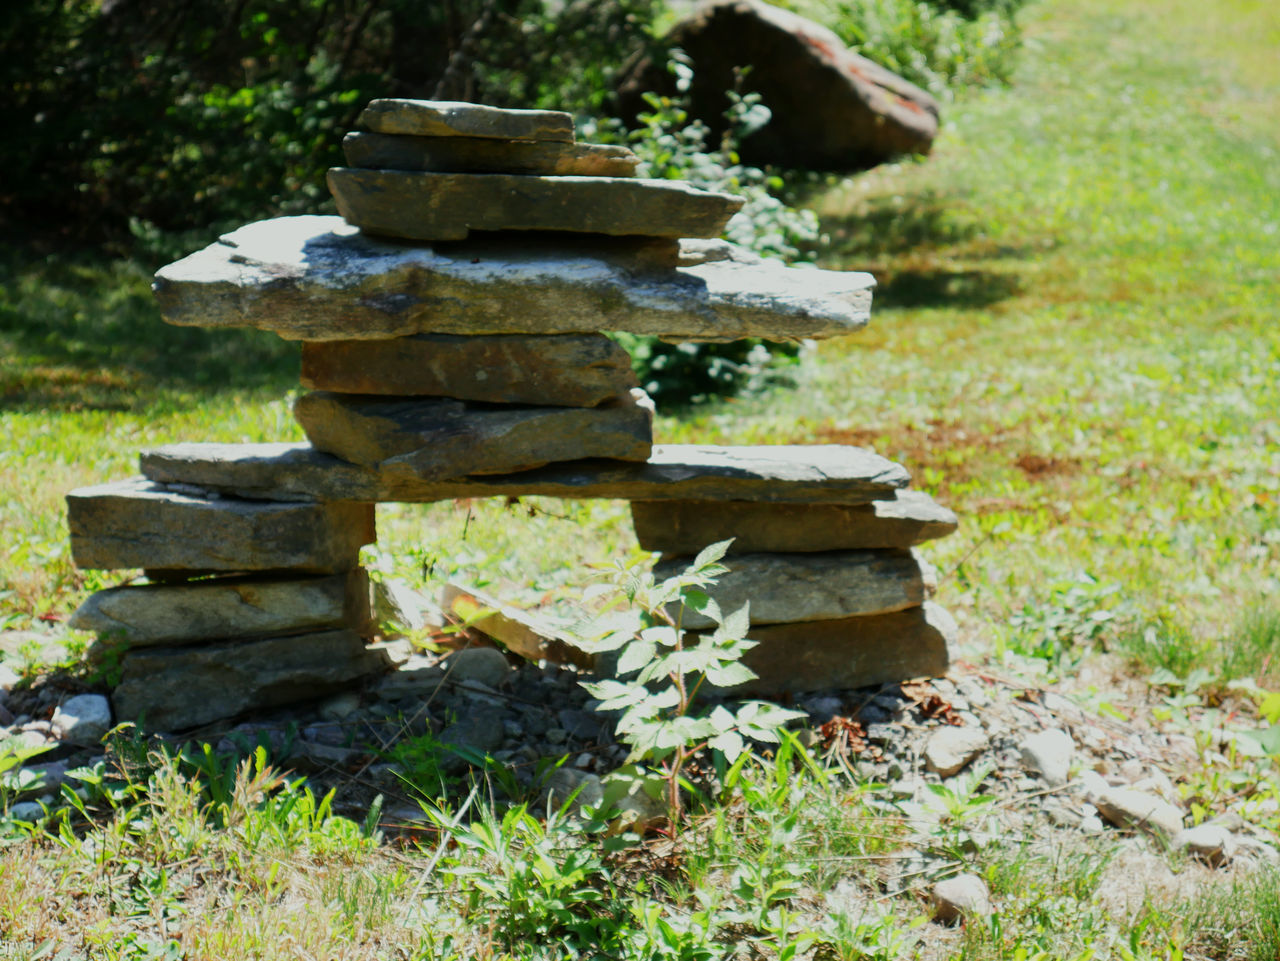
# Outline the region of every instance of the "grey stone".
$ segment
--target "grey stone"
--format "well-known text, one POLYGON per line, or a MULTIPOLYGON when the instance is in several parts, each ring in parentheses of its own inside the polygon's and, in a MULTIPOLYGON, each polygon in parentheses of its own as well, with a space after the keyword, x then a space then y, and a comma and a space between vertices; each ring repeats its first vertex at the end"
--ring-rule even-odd
POLYGON ((441 173, 336 167, 329 169, 326 182, 343 219, 365 232, 386 237, 432 242, 465 240, 472 231, 554 231, 621 236, 717 238, 745 202, 739 196, 702 189, 680 181, 590 176, 547 177, 500 174, 441 173))
POLYGON ((347 629, 313 634, 193 647, 158 647, 128 652, 123 660, 123 678, 111 697, 119 719, 141 721, 148 730, 176 731, 231 717, 248 710, 276 706, 326 695, 387 668, 385 656, 367 650, 362 637, 347 629))
MULTIPOLYGON (((726 616, 749 602, 751 624, 769 624, 833 620, 847 617, 889 613, 922 605, 926 595, 920 563, 909 551, 834 551, 830 552, 778 554, 758 553, 729 555, 721 562, 728 570, 706 589, 726 616)), ((693 630, 713 628, 716 622, 691 607, 682 612, 680 624, 693 630)), ((688 565, 684 559, 663 560, 654 567, 654 577, 661 580, 676 575, 688 565)), ((680 613, 671 609, 672 617, 680 613)))
MULTIPOLYGON (((374 617, 386 636, 386 632, 406 631, 415 632, 442 628, 445 623, 443 612, 427 597, 399 579, 381 576, 372 586, 372 592, 374 617)), ((411 647, 405 656, 412 653, 411 647)))
POLYGON ((324 700, 318 707, 317 712, 322 719, 330 721, 339 721, 349 717, 357 711, 361 704, 360 694, 346 690, 324 700))
POLYGON ((62 739, 79 746, 88 747, 97 746, 112 726, 112 717, 109 700, 104 696, 96 694, 83 694, 70 697, 56 709, 52 719, 53 726, 62 739))
POLYGON ((880 548, 905 548, 952 533, 958 524, 955 515, 922 492, 900 490, 893 499, 855 506, 832 504, 783 505, 742 501, 690 501, 632 502, 631 512, 640 548, 675 555, 693 555, 709 544, 734 537, 730 552, 809 552, 880 548))
POLYGON ((926 743, 924 753, 927 769, 944 778, 952 777, 983 753, 989 744, 989 740, 985 732, 978 728, 949 726, 940 728, 931 735, 926 743))
POLYGON ((932 603, 891 614, 753 627, 748 636, 758 644, 746 653, 741 661, 759 677, 732 689, 732 693, 778 696, 835 688, 853 688, 881 682, 942 675, 949 665, 948 645, 954 637, 955 625, 948 612, 932 603))
MULTIPOLYGON (((504 739, 501 724, 489 718, 467 717, 453 723, 441 730, 437 739, 442 745, 480 754, 484 754, 495 750, 502 745, 504 739)), ((456 771, 466 766, 466 761, 454 754, 450 759, 446 759, 445 765, 448 769, 456 771)))
POLYGON ((640 160, 630 149, 619 145, 602 145, 541 141, 501 141, 488 138, 397 135, 351 132, 344 137, 342 144, 348 167, 435 172, 496 173, 547 176, 583 176, 632 177, 640 160))
POLYGON ((989 891, 984 880, 976 875, 965 873, 937 882, 933 887, 931 893, 935 919, 948 924, 966 918, 986 917, 992 914, 989 891))
POLYGON ((602 780, 598 775, 590 773, 562 764, 548 777, 542 793, 544 802, 550 810, 557 811, 573 797, 570 813, 576 813, 584 807, 597 808, 603 802, 604 792, 602 780))
POLYGON ((375 540, 373 504, 363 503, 272 503, 198 497, 166 490, 144 479, 134 478, 72 491, 66 496, 73 559, 79 568, 145 568, 149 570, 201 572, 279 569, 313 573, 332 573, 355 568, 360 547, 375 540))
POLYGON ((471 475, 519 472, 554 462, 591 457, 643 462, 651 455, 653 406, 647 395, 637 389, 629 396, 594 408, 539 407, 473 407, 459 401, 440 398, 393 399, 319 391, 299 396, 293 411, 314 447, 352 463, 429 482, 471 475))
POLYGON ((1024 767, 1038 774, 1052 787, 1064 786, 1068 781, 1070 765, 1074 754, 1074 742, 1067 732, 1057 729, 1051 729, 1034 733, 1024 738, 1019 747, 1024 767))
POLYGON ((428 482, 400 475, 391 476, 345 463, 306 444, 187 444, 170 445, 142 453, 142 471, 157 482, 184 484, 253 498, 423 502, 484 496, 541 496, 635 500, 759 500, 773 502, 863 503, 886 496, 909 483, 905 468, 862 448, 835 446, 783 446, 727 447, 657 444, 646 464, 587 461, 562 464, 506 476, 480 476, 451 481, 428 482))
POLYGON ((4 694, 12 690, 21 681, 21 676, 5 664, 0 663, 0 703, 3 703, 4 698, 4 694))
POLYGON ((366 572, 359 567, 344 574, 303 578, 221 578, 182 584, 157 584, 111 588, 91 595, 73 614, 67 626, 117 638, 133 646, 180 643, 220 638, 264 636, 346 627, 364 635, 370 628, 369 584, 366 572))
POLYGON ((1224 865, 1234 857, 1237 845, 1235 838, 1231 831, 1221 825, 1209 824, 1202 824, 1197 826, 1181 829, 1172 837, 1171 844, 1173 848, 1185 850, 1193 856, 1215 867, 1224 865))
POLYGON ((511 665, 501 651, 491 647, 469 647, 452 652, 442 663, 447 678, 454 683, 477 682, 495 690, 512 673, 511 665))
POLYGON ((12 804, 8 811, 8 817, 13 820, 31 823, 37 822, 45 816, 45 809, 40 803, 32 801, 23 801, 12 804))
POLYGON ((556 716, 560 727, 566 731, 569 736, 580 740, 593 741, 601 737, 609 725, 607 719, 594 712, 571 708, 560 709, 556 716))
POLYGON ((572 142, 575 136, 572 114, 559 111, 502 108, 467 102, 388 98, 371 100, 358 117, 357 123, 368 130, 385 134, 400 135, 481 137, 509 140, 572 142))
POLYGON ((435 396, 493 403, 575 407, 593 407, 624 394, 637 385, 627 351, 602 334, 464 336, 441 334, 425 334, 389 340, 361 340, 309 342, 302 345, 302 384, 309 388, 350 393, 398 396, 435 396))
POLYGON ((505 603, 495 596, 480 589, 450 581, 442 592, 441 605, 467 623, 470 627, 500 642, 509 650, 528 660, 572 664, 585 668, 591 668, 595 659, 584 650, 578 641, 544 618, 505 603))
POLYGON ((564 334, 622 330, 674 339, 727 341, 756 335, 777 340, 836 336, 860 329, 868 321, 873 279, 866 273, 789 268, 727 244, 714 248, 724 255, 714 259, 702 253, 694 266, 667 268, 650 264, 652 243, 623 239, 555 237, 533 244, 501 234, 437 247, 396 244, 367 236, 335 217, 307 216, 275 219, 248 225, 158 272, 154 289, 164 320, 182 326, 259 327, 296 340, 384 339, 423 333, 480 334, 564 334))
POLYGON ((444 680, 445 670, 433 660, 419 655, 415 655, 394 672, 381 679, 376 686, 376 690, 379 695, 390 700, 397 700, 409 697, 425 698, 433 694, 444 680))
POLYGON ((1183 828, 1183 815, 1179 808, 1157 796, 1130 788, 1109 786, 1092 795, 1089 800, 1095 805, 1102 817, 1117 827, 1136 828, 1172 836, 1183 828))

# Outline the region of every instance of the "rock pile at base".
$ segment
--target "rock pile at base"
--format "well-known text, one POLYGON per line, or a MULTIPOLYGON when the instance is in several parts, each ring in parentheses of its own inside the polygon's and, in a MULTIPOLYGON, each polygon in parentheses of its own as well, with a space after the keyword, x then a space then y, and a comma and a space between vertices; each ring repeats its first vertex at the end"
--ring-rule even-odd
MULTIPOLYGON (((779 693, 936 675, 946 669, 950 619, 930 602, 933 575, 910 548, 955 529, 954 515, 908 485, 903 467, 853 447, 653 447, 651 402, 637 386, 626 354, 602 333, 610 329, 689 340, 834 336, 866 324, 873 281, 866 274, 788 269, 713 240, 741 203, 734 197, 634 177, 634 156, 622 148, 575 144, 568 114, 419 101, 373 101, 344 145, 351 167, 332 170, 330 183, 344 218, 296 217, 248 225, 157 273, 156 290, 166 321, 183 325, 259 327, 303 342, 303 393, 293 411, 309 442, 277 445, 179 444, 142 454, 142 476, 68 494, 73 556, 81 568, 142 568, 153 582, 94 594, 75 616, 74 625, 128 645, 113 702, 118 718, 173 730, 334 691, 390 666, 387 651, 365 643, 374 631, 368 579, 358 566, 359 548, 374 541, 373 503, 530 494, 630 500, 641 545, 664 554, 660 574, 710 542, 738 537, 716 594, 726 610, 750 598, 756 692, 779 693)), ((570 642, 533 636, 515 611, 491 619, 527 657, 583 659, 570 642)))

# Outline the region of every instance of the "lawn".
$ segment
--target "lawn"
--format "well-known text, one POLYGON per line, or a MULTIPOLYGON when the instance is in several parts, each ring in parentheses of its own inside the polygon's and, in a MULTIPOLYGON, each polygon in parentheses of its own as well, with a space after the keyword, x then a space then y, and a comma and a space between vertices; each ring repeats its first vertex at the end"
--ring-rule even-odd
MULTIPOLYGON (((1039 0, 1022 13, 1027 48, 1013 86, 968 94, 944 109, 945 128, 931 157, 803 189, 829 240, 815 254, 823 267, 872 271, 880 281, 869 329, 805 353, 791 389, 659 417, 655 434, 665 442, 862 444, 902 462, 920 486, 960 515, 960 531, 924 551, 940 570, 939 601, 961 621, 957 674, 997 673, 1064 690, 1093 712, 1196 737, 1234 719, 1252 727, 1265 694, 1241 695, 1240 681, 1280 690, 1280 129, 1280 11, 1265 0, 1039 0)), ((448 832, 461 847, 438 865, 433 849, 380 847, 291 787, 273 795, 268 774, 209 808, 181 764, 160 764, 149 789, 157 807, 143 819, 132 794, 111 803, 135 814, 54 840, 14 838, 0 856, 0 955, 12 930, 33 944, 83 927, 89 957, 161 957, 168 923, 191 957, 566 957, 573 924, 598 889, 620 899, 632 941, 601 949, 605 956, 717 958, 717 945, 751 943, 762 957, 1147 958, 1275 958, 1280 935, 1275 873, 1232 878, 1194 899, 1154 892, 1135 912, 1117 915, 1098 894, 1099 873, 1116 851, 1101 844, 1046 857, 1012 841, 969 849, 958 859, 987 878, 1004 906, 995 921, 927 939, 918 895, 871 898, 817 938, 813 892, 875 885, 867 864, 906 843, 907 829, 881 816, 883 791, 843 772, 816 772, 787 758, 749 767, 735 804, 697 820, 678 849, 618 863, 558 826, 509 816, 463 829, 438 810, 429 837, 448 832), (488 886, 473 883, 486 845, 488 850, 488 886), (581 874, 564 865, 564 850, 579 852, 581 874)), ((149 302, 149 266, 10 250, 0 260, 0 403, 6 435, 0 471, 0 628, 50 634, 86 593, 114 581, 71 567, 61 501, 67 489, 132 473, 138 449, 179 440, 298 440, 288 407, 297 383, 297 348, 268 336, 164 327, 149 302)), ((640 558, 624 505, 534 500, 380 507, 380 548, 369 562, 419 584, 458 572, 524 602, 571 601, 603 564, 640 558)), ((1246 795, 1260 800, 1249 816, 1271 832, 1280 827, 1274 759, 1221 756, 1181 775, 1180 787, 1215 810, 1246 795)))

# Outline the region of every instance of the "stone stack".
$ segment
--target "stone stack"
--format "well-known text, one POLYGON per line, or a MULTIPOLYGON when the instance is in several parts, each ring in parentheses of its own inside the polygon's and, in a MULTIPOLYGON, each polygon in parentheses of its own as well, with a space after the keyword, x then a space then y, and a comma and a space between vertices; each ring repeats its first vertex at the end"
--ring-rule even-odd
POLYGON ((569 115, 424 101, 373 101, 343 144, 350 166, 330 171, 329 183, 343 217, 291 217, 251 224, 157 273, 155 289, 166 322, 183 325, 259 327, 302 342, 303 394, 294 407, 306 444, 177 444, 142 454, 142 477, 72 492, 68 497, 73 554, 82 568, 143 568, 155 583, 100 592, 85 603, 73 624, 127 641, 116 713, 161 728, 174 725, 181 699, 200 701, 200 721, 319 694, 385 667, 385 657, 363 643, 371 632, 368 582, 356 561, 359 546, 373 541, 373 503, 542 494, 631 500, 641 545, 664 553, 661 572, 710 541, 738 537, 718 593, 726 610, 750 595, 758 689, 777 693, 939 673, 947 664, 945 616, 925 604, 930 577, 909 548, 955 528, 954 517, 922 494, 907 491, 904 469, 859 447, 653 447, 651 402, 636 386, 628 356, 601 331, 618 330, 679 340, 829 337, 866 324, 873 280, 864 273, 788 269, 716 239, 741 200, 677 183, 635 178, 636 157, 624 148, 576 144, 569 115))

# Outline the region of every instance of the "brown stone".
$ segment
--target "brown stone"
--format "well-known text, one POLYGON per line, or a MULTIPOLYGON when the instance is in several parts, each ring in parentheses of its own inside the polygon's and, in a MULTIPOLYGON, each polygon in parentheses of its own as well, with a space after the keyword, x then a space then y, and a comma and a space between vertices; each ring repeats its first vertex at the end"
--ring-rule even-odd
POLYGON ((465 137, 420 137, 351 132, 343 139, 343 148, 348 167, 435 172, 500 173, 541 176, 578 176, 633 177, 640 159, 625 146, 500 140, 465 137))
POLYGON ((757 336, 775 340, 830 337, 858 330, 868 321, 874 278, 862 272, 797 269, 760 258, 735 245, 706 241, 679 243, 679 268, 668 257, 655 260, 654 239, 556 234, 531 239, 509 234, 480 235, 465 242, 425 246, 398 244, 365 235, 336 217, 302 216, 262 221, 224 235, 218 242, 157 272, 154 289, 165 321, 182 326, 226 327, 249 326, 274 331, 287 339, 317 341, 392 338, 421 333, 476 334, 566 334, 619 330, 677 340, 725 341, 757 336))
POLYGON ((626 500, 748 500, 779 503, 864 503, 883 499, 909 483, 909 475, 903 467, 862 448, 833 445, 724 447, 685 445, 656 445, 647 464, 630 464, 598 460, 558 464, 518 474, 433 482, 357 467, 315 450, 308 444, 241 444, 185 443, 145 451, 141 457, 142 472, 154 480, 256 498, 288 500, 350 500, 424 502, 471 497, 536 495, 578 499, 603 498, 626 500))
POLYGON ((82 569, 142 568, 172 572, 195 572, 283 570, 311 573, 337 573, 355 568, 360 547, 375 540, 373 506, 369 503, 292 503, 207 497, 171 491, 144 479, 135 478, 71 491, 67 499, 73 561, 82 569))
POLYGON ((511 335, 469 336, 436 334, 386 340, 307 342, 302 345, 302 384, 309 388, 357 394, 447 397, 470 401, 549 406, 592 407, 624 394, 637 385, 626 350, 601 334, 563 335, 511 335))
MULTIPOLYGON (((939 127, 938 101, 916 85, 848 49, 834 32, 800 15, 759 0, 712 0, 702 3, 664 37, 664 43, 683 49, 694 66, 689 95, 691 115, 709 125, 715 138, 725 130, 726 91, 740 90, 758 92, 771 112, 770 121, 741 140, 738 151, 747 163, 843 172, 866 169, 903 154, 928 152, 939 127)), ((666 69, 666 57, 641 59, 627 74, 619 88, 621 116, 632 116, 648 108, 641 96, 648 91, 674 94, 675 77, 666 69)))
POLYGON ((707 545, 734 538, 729 552, 810 552, 867 548, 905 548, 952 533, 958 525, 954 514, 922 492, 901 490, 894 499, 855 506, 832 504, 766 504, 744 501, 703 502, 699 501, 632 502, 630 509, 640 548, 670 555, 693 555, 707 545))
POLYGON ((643 462, 652 452, 652 401, 638 388, 629 395, 595 408, 499 406, 482 407, 442 398, 414 399, 386 398, 318 391, 299 396, 293 412, 315 448, 354 464, 428 481, 480 474, 510 473, 585 456, 643 462))
POLYGON ((888 614, 750 628, 749 637, 759 643, 743 656, 743 663, 759 675, 758 679, 734 688, 732 693, 775 696, 835 688, 854 688, 921 677, 936 677, 945 674, 949 663, 948 645, 954 641, 955 625, 948 612, 932 603, 888 614))
POLYGON ((573 120, 570 114, 559 111, 501 108, 465 102, 385 98, 372 100, 358 117, 357 123, 368 130, 384 134, 430 136, 457 136, 536 141, 573 142, 575 135, 573 120))
POLYGON ((501 643, 515 654, 532 661, 546 660, 556 663, 572 664, 585 669, 593 667, 595 658, 582 649, 576 641, 536 615, 505 603, 496 597, 475 587, 451 582, 445 587, 441 600, 442 606, 476 630, 501 643))
MULTIPOLYGON (((819 553, 758 553, 729 555, 720 562, 729 570, 705 589, 726 615, 749 602, 751 624, 768 624, 826 620, 891 612, 921 605, 926 597, 926 578, 933 576, 910 551, 832 551, 819 553)), ((694 609, 685 609, 682 614, 673 605, 671 612, 688 630, 710 629, 716 622, 694 609)), ((654 569, 654 578, 665 579, 682 572, 688 564, 684 558, 663 559, 654 569)))
POLYGON ((371 624, 369 579, 361 567, 344 574, 303 578, 260 578, 225 577, 173 585, 156 584, 110 588, 91 595, 73 614, 67 626, 137 646, 176 644, 219 638, 264 637, 346 627, 364 636, 370 633, 371 624))
POLYGON ((714 238, 720 234, 729 220, 744 204, 741 197, 704 190, 679 181, 596 177, 542 177, 499 174, 465 174, 399 171, 339 167, 328 170, 327 183, 342 217, 367 233, 419 241, 465 240, 471 231, 555 231, 679 238, 714 238))
POLYGON ((351 630, 338 630, 248 641, 174 647, 155 647, 127 653, 122 661, 123 678, 111 696, 117 719, 139 721, 149 732, 182 730, 256 710, 316 698, 350 685, 367 676, 390 669, 391 663, 385 653, 367 648, 362 638, 351 630))

